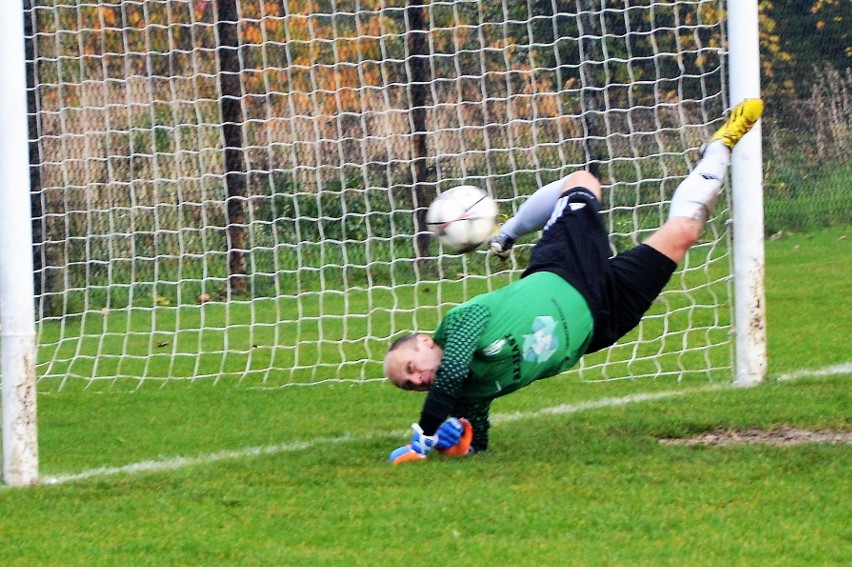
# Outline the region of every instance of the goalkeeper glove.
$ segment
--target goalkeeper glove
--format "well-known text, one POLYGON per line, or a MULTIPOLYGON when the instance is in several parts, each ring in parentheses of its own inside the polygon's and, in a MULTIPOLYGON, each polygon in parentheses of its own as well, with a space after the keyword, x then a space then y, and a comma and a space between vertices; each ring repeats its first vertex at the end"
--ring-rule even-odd
POLYGON ((443 454, 447 456, 465 456, 473 452, 471 445, 473 438, 473 432, 471 424, 467 419, 449 418, 438 429, 436 433, 438 440, 436 444, 436 449, 443 454))
POLYGON ((426 436, 419 424, 415 423, 411 426, 414 431, 410 443, 393 451, 389 457, 389 461, 394 464, 411 461, 417 461, 425 459, 431 450, 438 442, 438 435, 426 436))
POLYGON ((515 239, 507 236, 498 234, 489 240, 489 248, 488 252, 496 256, 502 260, 507 260, 511 255, 511 250, 515 243, 515 239))

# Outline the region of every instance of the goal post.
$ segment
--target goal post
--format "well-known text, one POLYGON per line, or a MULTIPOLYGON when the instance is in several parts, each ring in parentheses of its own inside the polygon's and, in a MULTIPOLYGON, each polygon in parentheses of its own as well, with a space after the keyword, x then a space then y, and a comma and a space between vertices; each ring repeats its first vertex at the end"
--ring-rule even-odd
MULTIPOLYGON (((763 181, 761 124, 757 123, 753 129, 754 133, 746 137, 736 146, 732 156, 731 179, 733 202, 733 223, 736 351, 735 384, 745 386, 757 384, 764 380, 767 372, 767 340, 765 291, 763 181)), ((732 106, 745 98, 760 98, 760 62, 758 28, 758 0, 742 0, 729 8, 728 23, 730 97, 732 106)))
MULTIPOLYGON (((274 388, 383 381, 381 360, 390 341, 404 332, 431 332, 447 308, 520 277, 535 239, 521 239, 508 263, 479 251, 461 256, 442 252, 421 226, 426 204, 454 185, 473 184, 488 191, 508 216, 537 188, 580 168, 593 168, 606 187, 602 212, 614 254, 642 241, 667 219, 670 196, 698 159, 697 149, 721 123, 723 112, 744 97, 759 96, 757 1, 691 0, 512 2, 401 0, 134 0, 2 2, 2 180, 0 191, 0 339, 2 351, 4 481, 28 485, 38 478, 34 384, 45 394, 74 389, 107 392, 201 382, 223 388, 274 388), (38 174, 30 186, 29 163, 38 174)), ((759 382, 766 367, 762 280, 761 160, 759 135, 750 135, 736 148, 731 182, 703 236, 638 328, 612 348, 583 359, 576 371, 581 380, 652 379, 759 382)))
POLYGON ((0 371, 2 378, 2 423, 3 479, 5 484, 16 486, 32 484, 38 480, 38 459, 36 401, 36 346, 30 199, 26 74, 25 65, 23 3, 18 0, 0 2, 0 56, 2 60, 3 77, 0 83, 0 122, 2 129, 0 136, 0 240, 0 348, 2 352, 0 371))

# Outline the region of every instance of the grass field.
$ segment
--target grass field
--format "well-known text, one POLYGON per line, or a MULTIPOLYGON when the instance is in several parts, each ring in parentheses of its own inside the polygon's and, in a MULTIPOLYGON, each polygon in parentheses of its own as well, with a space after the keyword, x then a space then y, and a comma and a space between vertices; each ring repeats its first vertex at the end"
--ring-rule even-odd
POLYGON ((399 392, 382 383, 275 389, 237 389, 201 383, 144 389, 131 393, 70 388, 39 397, 41 473, 50 484, 22 489, 0 489, 0 565, 449 565, 847 565, 852 563, 852 451, 848 444, 685 446, 660 444, 663 437, 689 437, 721 428, 774 430, 784 425, 814 431, 850 431, 851 371, 852 254, 846 226, 767 241, 767 288, 771 378, 763 386, 746 389, 724 387, 725 378, 586 382, 564 377, 544 381, 496 403, 490 452, 463 460, 432 458, 425 463, 391 468, 385 460, 388 452, 405 441, 407 425, 418 416, 422 396, 399 392), (831 375, 783 379, 792 373, 829 367, 842 368, 831 375))

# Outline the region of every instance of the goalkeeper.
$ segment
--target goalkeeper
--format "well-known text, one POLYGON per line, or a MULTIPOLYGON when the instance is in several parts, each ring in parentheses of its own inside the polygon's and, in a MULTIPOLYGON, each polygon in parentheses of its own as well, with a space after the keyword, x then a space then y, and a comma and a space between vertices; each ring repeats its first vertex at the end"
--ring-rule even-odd
POLYGON ((733 146, 750 130, 763 111, 763 102, 751 98, 738 105, 705 148, 701 161, 674 193, 668 220, 643 243, 610 259, 609 237, 599 214, 602 186, 592 174, 581 170, 539 189, 524 203, 490 243, 491 252, 506 258, 517 237, 544 229, 521 279, 503 288, 474 298, 450 310, 433 334, 408 335, 393 342, 384 360, 384 372, 391 382, 402 389, 428 392, 410 443, 392 452, 389 459, 395 463, 424 459, 433 448, 448 455, 462 456, 488 448, 489 412, 493 400, 573 367, 582 355, 606 348, 635 327, 700 235, 720 193, 733 146))

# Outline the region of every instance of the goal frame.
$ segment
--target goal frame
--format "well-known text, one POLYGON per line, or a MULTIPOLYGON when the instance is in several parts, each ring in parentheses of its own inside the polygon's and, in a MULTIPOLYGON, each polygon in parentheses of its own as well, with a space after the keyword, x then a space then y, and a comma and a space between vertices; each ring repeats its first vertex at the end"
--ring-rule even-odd
POLYGON ((21 486, 38 482, 38 469, 35 317, 30 196, 26 69, 23 0, 11 0, 0 4, 0 55, 5 76, 0 83, 0 122, 3 126, 3 133, 0 137, 0 178, 4 181, 0 193, 0 245, 0 336, 2 392, 3 479, 6 485, 21 486))
MULTIPOLYGON (((0 139, 0 179, 4 180, 0 194, 0 334, 2 393, 3 482, 14 487, 38 483, 35 299, 33 280, 32 236, 28 144, 26 63, 23 0, 8 0, 0 4, 0 56, 5 73, 0 85, 0 120, 4 132, 0 139)), ((759 123, 751 134, 738 144, 733 154, 731 181, 733 200, 735 327, 735 385, 748 386, 758 384, 765 379, 767 366, 763 234, 762 153, 759 123)), ((758 0, 740 0, 735 8, 728 5, 727 21, 729 105, 733 106, 744 98, 760 97, 758 15, 758 0)))
MULTIPOLYGON (((735 147, 732 157, 731 181, 733 205, 733 247, 734 261, 735 373, 734 384, 742 386, 756 385, 764 381, 767 370, 767 337, 766 333, 763 186, 761 122, 753 127, 752 135, 746 137, 735 147)), ((741 0, 736 9, 728 8, 728 37, 730 102, 732 106, 746 98, 760 98, 760 72, 758 0, 741 0)))

